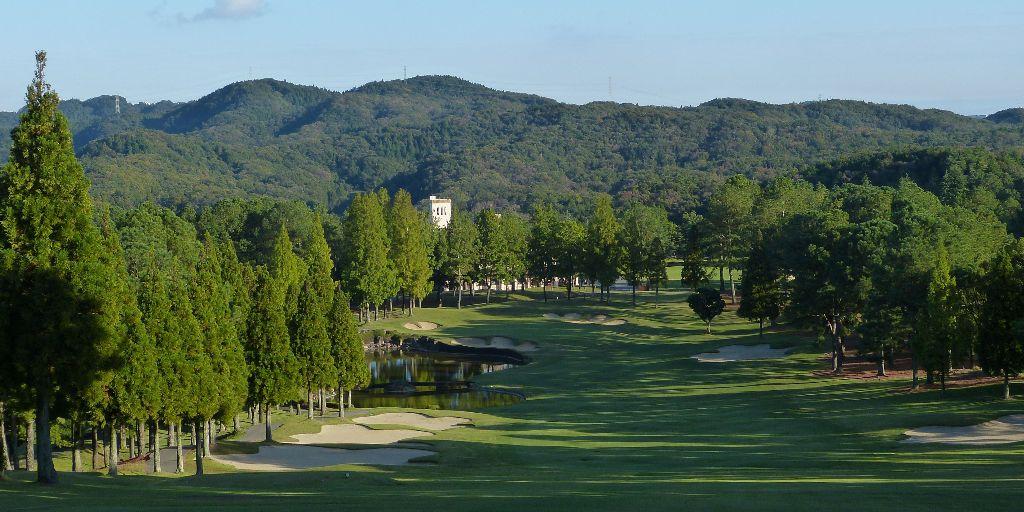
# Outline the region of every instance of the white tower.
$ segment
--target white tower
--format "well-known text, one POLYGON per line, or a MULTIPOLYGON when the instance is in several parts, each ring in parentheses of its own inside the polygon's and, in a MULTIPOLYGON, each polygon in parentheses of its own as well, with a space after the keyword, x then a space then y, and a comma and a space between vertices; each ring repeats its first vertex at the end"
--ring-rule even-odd
POLYGON ((445 229, 450 222, 452 213, 452 203, 451 199, 444 199, 431 195, 429 198, 431 209, 431 219, 436 228, 445 229))

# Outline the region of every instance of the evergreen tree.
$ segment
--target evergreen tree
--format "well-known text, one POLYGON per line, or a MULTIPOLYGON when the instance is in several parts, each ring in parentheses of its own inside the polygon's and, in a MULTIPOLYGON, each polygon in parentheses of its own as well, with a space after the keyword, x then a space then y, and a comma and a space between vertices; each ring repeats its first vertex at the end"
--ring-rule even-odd
POLYGON ((711 327, 712 320, 723 312, 725 307, 725 302, 718 291, 711 288, 700 288, 690 295, 687 301, 690 308, 706 324, 707 334, 712 334, 711 327))
POLYGON ((363 345, 354 316, 349 307, 349 297, 343 292, 338 290, 328 316, 328 332, 331 345, 331 353, 335 362, 337 373, 337 391, 339 406, 339 416, 344 416, 345 392, 368 385, 370 381, 369 367, 365 357, 363 345))
POLYGON ((931 273, 924 305, 916 319, 915 331, 911 339, 917 353, 927 372, 939 374, 942 391, 946 390, 946 378, 953 363, 955 344, 958 335, 956 303, 956 281, 950 274, 950 268, 944 249, 939 254, 938 263, 931 273))
POLYGON ((427 235, 424 216, 414 207, 409 193, 400 189, 394 197, 390 212, 391 260, 394 262, 399 291, 406 300, 408 309, 411 315, 416 299, 422 298, 429 291, 430 265, 427 235))
POLYGON ((298 297, 305 271, 304 264, 295 253, 293 243, 284 224, 281 224, 278 229, 268 262, 268 269, 271 276, 279 282, 274 288, 282 294, 281 300, 284 307, 284 312, 286 319, 291 319, 298 307, 298 297))
POLYGON ((596 197, 595 206, 587 225, 585 247, 585 274, 592 283, 597 282, 601 283, 601 294, 603 298, 609 288, 619 276, 618 267, 619 267, 620 249, 618 242, 618 235, 621 228, 612 206, 611 197, 605 194, 601 194, 596 197))
POLYGON ((0 171, 0 259, 3 265, 2 302, 6 307, 6 345, 16 371, 6 377, 24 383, 34 396, 35 405, 37 480, 46 483, 57 482, 57 475, 53 465, 50 425, 52 404, 59 389, 86 388, 81 379, 96 375, 95 368, 110 368, 111 362, 103 359, 100 349, 110 332, 100 320, 111 301, 90 291, 102 289, 101 282, 107 275, 100 257, 101 238, 93 221, 87 181, 81 166, 77 161, 67 120, 58 109, 59 97, 44 80, 45 52, 37 52, 35 77, 27 91, 27 104, 11 134, 12 142, 8 162, 0 171))
POLYGON ((1024 287, 1024 244, 1018 241, 1007 246, 992 262, 986 276, 985 301, 981 311, 979 335, 979 361, 983 370, 990 375, 1003 377, 1003 397, 1010 399, 1010 379, 1019 375, 1024 369, 1024 337, 1021 332, 1020 323, 1024 316, 1024 296, 1021 292, 1024 287))
POLYGON ((245 340, 250 363, 250 396, 253 402, 264 407, 267 412, 265 425, 266 441, 272 441, 270 413, 270 406, 291 398, 297 378, 296 370, 297 364, 295 358, 290 349, 288 329, 284 314, 284 306, 281 301, 283 293, 275 288, 279 282, 271 277, 265 268, 260 267, 256 269, 253 301, 248 319, 245 340))
MULTIPOLYGON (((119 237, 109 217, 109 212, 105 211, 101 227, 104 251, 111 273, 105 284, 116 307, 112 309, 113 316, 110 321, 113 344, 119 357, 104 398, 99 407, 102 417, 97 418, 93 428, 99 429, 101 419, 105 419, 108 424, 142 421, 158 420, 162 406, 163 396, 158 364, 158 351, 153 339, 146 330, 139 304, 139 292, 129 278, 123 249, 119 237)), ((154 472, 159 472, 159 450, 154 455, 154 472)), ((155 428, 159 429, 160 421, 155 421, 155 428)), ((116 464, 110 469, 116 473, 116 464)))
POLYGON ((292 351, 296 359, 300 382, 305 386, 307 401, 307 417, 311 419, 313 415, 314 391, 323 387, 333 385, 337 372, 336 364, 331 352, 331 344, 328 336, 327 317, 332 303, 322 303, 315 280, 310 273, 300 293, 297 313, 294 319, 295 326, 293 330, 295 335, 292 341, 292 351))
POLYGON ((765 320, 774 321, 782 312, 784 303, 783 276, 768 254, 768 250, 763 240, 759 240, 754 243, 745 263, 743 277, 741 284, 741 303, 736 315, 759 322, 759 336, 763 336, 765 320))
POLYGON ((356 194, 346 213, 344 224, 344 236, 346 243, 346 254, 345 265, 342 273, 347 289, 352 290, 361 311, 372 306, 375 316, 379 306, 392 295, 397 282, 394 265, 390 258, 390 242, 388 234, 388 228, 380 198, 377 194, 356 194))
POLYGON ((707 250, 708 242, 706 223, 702 217, 692 212, 688 212, 684 216, 679 228, 679 244, 678 253, 680 261, 680 276, 681 286, 688 287, 695 291, 702 284, 709 279, 707 250))

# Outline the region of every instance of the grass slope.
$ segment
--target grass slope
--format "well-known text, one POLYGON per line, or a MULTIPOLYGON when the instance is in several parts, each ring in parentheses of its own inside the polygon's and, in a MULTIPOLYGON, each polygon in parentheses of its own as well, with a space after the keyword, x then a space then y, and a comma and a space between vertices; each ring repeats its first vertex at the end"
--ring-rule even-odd
MULTIPOLYGON (((820 510, 1010 510, 1024 498, 1022 446, 968 447, 900 444, 902 430, 923 425, 972 423, 1020 411, 1019 401, 1003 402, 994 386, 952 390, 944 400, 934 391, 906 394, 907 381, 834 379, 811 374, 825 364, 811 339, 790 333, 766 334, 767 343, 797 346, 795 354, 782 360, 702 365, 688 356, 728 344, 760 342, 754 326, 728 313, 716 324, 717 335, 704 335, 701 323, 685 306, 685 293, 676 288, 661 293, 660 304, 629 308, 627 293, 617 293, 612 307, 581 299, 572 303, 523 300, 468 307, 418 310, 414 319, 441 323, 438 336, 507 335, 540 343, 532 364, 480 377, 482 384, 522 388, 530 398, 519 404, 472 413, 447 413, 472 418, 476 427, 440 432, 427 440, 439 453, 434 464, 394 468, 347 467, 285 474, 230 473, 214 464, 205 478, 129 476, 114 479, 88 474, 63 474, 60 486, 36 486, 24 473, 0 484, 0 510, 283 510, 342 505, 351 510, 389 510, 414 507, 425 510, 820 510), (545 320, 543 312, 609 313, 631 322, 614 328, 545 320)), ((276 435, 318 430, 320 424, 292 416, 276 435)), ((406 319, 392 319, 373 326, 400 329, 406 319)))

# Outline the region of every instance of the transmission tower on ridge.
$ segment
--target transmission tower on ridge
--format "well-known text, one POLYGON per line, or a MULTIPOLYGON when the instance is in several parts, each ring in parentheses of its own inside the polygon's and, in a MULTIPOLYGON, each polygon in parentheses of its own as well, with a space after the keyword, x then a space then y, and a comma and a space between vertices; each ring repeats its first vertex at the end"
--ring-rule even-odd
POLYGON ((121 113, 120 108, 120 98, 119 96, 115 96, 115 114, 119 114, 121 113))

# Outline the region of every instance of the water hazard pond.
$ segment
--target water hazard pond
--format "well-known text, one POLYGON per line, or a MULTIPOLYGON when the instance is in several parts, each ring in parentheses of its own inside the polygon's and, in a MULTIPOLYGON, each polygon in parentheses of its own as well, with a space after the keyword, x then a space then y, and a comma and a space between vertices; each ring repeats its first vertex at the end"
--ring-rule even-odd
POLYGON ((352 393, 356 407, 401 407, 433 409, 473 410, 485 407, 507 405, 521 401, 523 397, 514 393, 490 389, 472 382, 476 377, 483 374, 507 369, 516 365, 507 363, 463 358, 446 354, 417 354, 396 351, 384 353, 379 352, 367 354, 371 372, 371 385, 365 390, 352 393))

